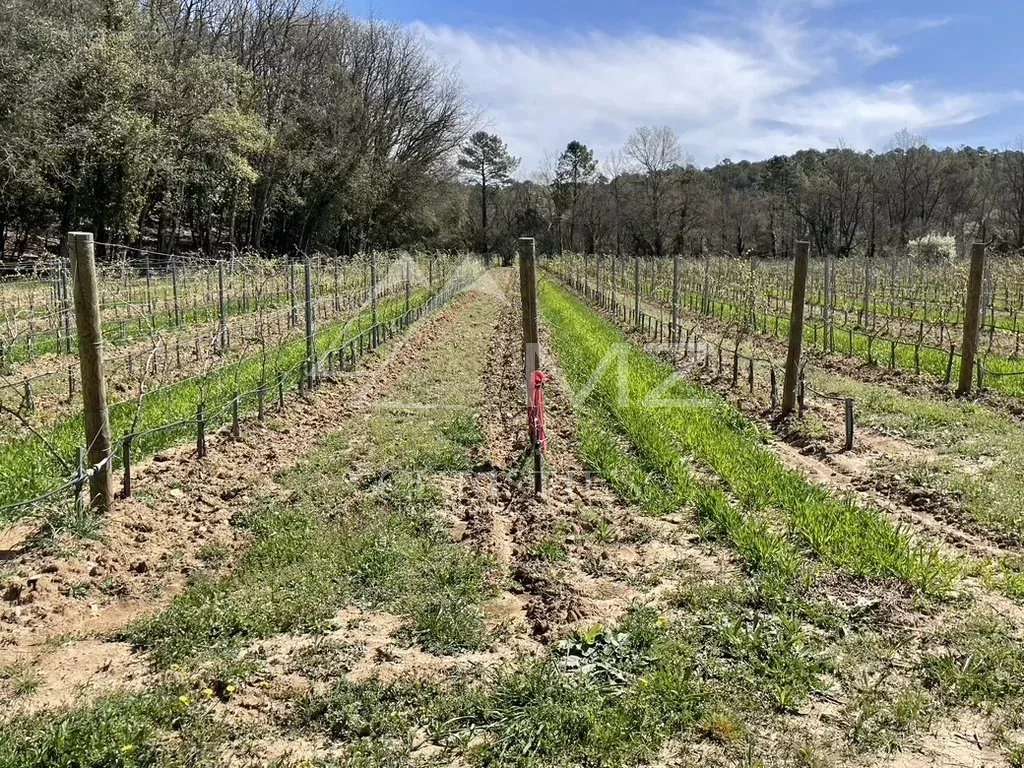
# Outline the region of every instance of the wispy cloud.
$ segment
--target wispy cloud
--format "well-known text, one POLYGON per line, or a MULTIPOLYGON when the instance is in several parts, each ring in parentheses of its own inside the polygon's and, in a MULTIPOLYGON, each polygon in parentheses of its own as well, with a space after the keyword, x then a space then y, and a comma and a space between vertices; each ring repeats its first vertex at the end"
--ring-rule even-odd
MULTIPOLYGON (((667 124, 679 131, 688 152, 700 163, 710 163, 727 156, 736 159, 761 157, 809 146, 833 146, 841 141, 859 148, 880 147, 901 127, 920 133, 963 125, 997 111, 1002 94, 943 92, 908 82, 873 85, 859 84, 847 61, 867 66, 900 54, 899 45, 875 33, 833 32, 816 28, 782 6, 808 5, 807 0, 786 0, 741 23, 676 35, 630 34, 621 37, 595 33, 552 40, 512 31, 468 31, 445 26, 415 25, 430 49, 456 69, 472 101, 482 109, 489 123, 524 160, 524 171, 535 169, 544 156, 578 137, 604 154, 621 145, 631 130, 640 124, 667 124)), ((827 0, 809 0, 820 8, 827 0)))

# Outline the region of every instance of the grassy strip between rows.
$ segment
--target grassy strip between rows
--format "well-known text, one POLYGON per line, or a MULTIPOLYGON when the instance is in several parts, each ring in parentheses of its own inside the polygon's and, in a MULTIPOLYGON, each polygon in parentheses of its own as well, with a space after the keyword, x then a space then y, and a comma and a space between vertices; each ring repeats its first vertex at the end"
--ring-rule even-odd
MULTIPOLYGON (((200 401, 206 405, 208 425, 214 428, 230 419, 227 409, 235 393, 252 392, 262 385, 273 386, 278 371, 289 373, 288 383, 295 382, 297 366, 307 357, 305 339, 295 339, 263 354, 256 352, 216 369, 204 376, 187 380, 147 393, 141 404, 141 412, 135 431, 140 432, 179 422, 190 423, 142 436, 132 445, 135 455, 145 456, 194 436, 196 411, 200 401)), ((56 461, 37 436, 28 435, 0 444, 0 507, 35 497, 66 480, 70 473, 56 461)), ((353 317, 321 328, 317 337, 317 347, 321 356, 346 344, 370 325, 371 313, 368 309, 353 317)), ((84 435, 83 416, 79 415, 58 424, 43 435, 47 442, 73 467, 84 435)), ((136 402, 123 402, 109 408, 112 433, 119 436, 131 429, 136 415, 136 402)), ((392 323, 406 312, 404 298, 381 302, 377 310, 378 323, 392 323)), ((410 297, 413 309, 426 303, 430 297, 424 290, 410 297)), ((251 397, 243 404, 250 411, 255 410, 255 399, 251 397)))
POLYGON ((655 471, 680 498, 694 504, 700 516, 727 534, 744 556, 759 569, 774 572, 787 581, 797 574, 802 552, 809 550, 827 564, 861 577, 899 580, 927 594, 941 594, 953 584, 958 570, 934 549, 914 541, 877 511, 833 496, 784 467, 765 447, 757 429, 712 391, 680 380, 669 367, 626 342, 623 333, 563 290, 546 281, 541 288, 541 308, 552 331, 555 350, 576 392, 593 387, 590 397, 609 416, 609 428, 625 436, 648 468, 655 471), (714 474, 716 480, 706 481, 687 469, 691 463, 714 474))

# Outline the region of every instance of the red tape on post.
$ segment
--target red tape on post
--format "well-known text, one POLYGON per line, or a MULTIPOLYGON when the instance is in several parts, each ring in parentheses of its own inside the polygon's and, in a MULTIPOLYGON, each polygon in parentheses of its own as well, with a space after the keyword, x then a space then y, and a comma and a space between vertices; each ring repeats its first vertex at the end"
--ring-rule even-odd
POLYGON ((534 372, 532 386, 529 414, 529 420, 531 442, 535 445, 539 444, 542 452, 546 452, 547 446, 547 440, 545 422, 544 384, 550 377, 540 370, 534 372))

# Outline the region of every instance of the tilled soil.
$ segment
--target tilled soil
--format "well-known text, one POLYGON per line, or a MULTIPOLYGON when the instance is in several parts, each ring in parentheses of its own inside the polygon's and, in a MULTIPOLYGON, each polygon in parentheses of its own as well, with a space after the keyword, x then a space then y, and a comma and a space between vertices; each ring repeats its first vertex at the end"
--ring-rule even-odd
POLYGON ((297 464, 327 437, 341 429, 387 390, 379 383, 392 381, 429 340, 445 329, 450 309, 423 321, 408 340, 400 338, 363 359, 357 373, 329 378, 311 395, 288 399, 283 412, 269 414, 264 423, 244 421, 239 440, 224 431, 208 438, 208 457, 199 460, 192 445, 162 452, 134 470, 132 498, 118 501, 100 523, 97 539, 62 539, 33 546, 36 529, 23 523, 9 530, 4 540, 5 568, 0 607, 0 667, 33 669, 43 677, 36 693, 18 702, 27 710, 62 703, 69 694, 60 681, 87 682, 103 671, 104 687, 133 680, 143 667, 122 643, 104 641, 139 619, 159 612, 195 577, 225 569, 246 546, 247 538, 231 521, 259 500, 290 495, 273 480, 276 474, 297 464))

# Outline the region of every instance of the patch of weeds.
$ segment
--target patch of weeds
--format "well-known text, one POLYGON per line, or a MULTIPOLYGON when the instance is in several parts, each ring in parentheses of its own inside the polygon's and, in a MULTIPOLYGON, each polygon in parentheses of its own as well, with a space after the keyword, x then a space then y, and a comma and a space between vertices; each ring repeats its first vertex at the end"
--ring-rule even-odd
POLYGON ((704 610, 711 610, 721 607, 748 605, 749 601, 749 593, 745 587, 737 583, 721 582, 706 580, 704 581, 687 581, 680 585, 669 597, 669 605, 673 607, 684 607, 693 611, 704 610))
POLYGON ((66 594, 73 599, 83 599, 91 592, 92 586, 89 582, 80 582, 68 585, 66 594))
POLYGON ((45 548, 61 551, 65 542, 86 539, 98 539, 101 533, 102 518, 85 503, 79 509, 72 503, 60 505, 50 511, 44 519, 42 544, 45 548))
POLYGON ((1001 592, 1012 599, 1024 603, 1024 557, 1004 557, 976 563, 976 570, 987 588, 1001 592))
POLYGON ((284 479, 301 490, 297 504, 269 502, 240 521, 254 534, 255 542, 232 573, 219 578, 196 581, 167 611, 132 628, 128 637, 137 645, 151 649, 159 665, 182 661, 195 653, 214 652, 251 640, 282 632, 313 632, 323 630, 341 607, 354 600, 410 616, 417 641, 436 652, 479 647, 484 638, 484 623, 479 607, 489 596, 490 561, 452 542, 433 511, 440 499, 435 489, 416 478, 392 477, 360 496, 338 474, 336 462, 321 463, 324 474, 309 466, 291 473, 284 479), (341 505, 354 498, 351 510, 341 505))
POLYGON ((792 712, 806 699, 809 692, 818 688, 824 675, 832 671, 831 663, 821 647, 809 637, 800 620, 793 614, 762 612, 749 609, 736 616, 724 616, 706 631, 719 657, 710 660, 709 668, 730 689, 739 685, 745 688, 744 694, 758 696, 768 708, 781 712, 792 712))
POLYGON ((356 684, 342 678, 325 694, 311 694, 297 704, 295 717, 300 725, 316 726, 336 742, 353 742, 362 739, 393 739, 407 736, 408 732, 419 725, 420 714, 429 710, 437 692, 432 687, 412 684, 387 684, 376 681, 356 684))
POLYGON ((469 447, 458 440, 472 440, 471 430, 466 427, 468 417, 461 415, 451 421, 439 423, 433 419, 424 417, 424 412, 419 410, 392 410, 376 411, 369 424, 369 431, 372 435, 372 443, 368 446, 374 464, 382 473, 413 470, 442 472, 447 471, 466 471, 472 467, 469 447))
POLYGON ((1024 697, 1024 645, 1006 624, 993 617, 974 617, 963 626, 950 631, 942 639, 946 648, 924 657, 921 671, 924 682, 946 704, 982 707, 1015 701, 1024 697))
POLYGON ((202 562, 209 566, 215 566, 224 563, 230 558, 231 552, 226 546, 217 542, 207 542, 201 546, 196 555, 202 562))
POLYGON ((727 745, 736 744, 742 741, 746 735, 746 729, 744 724, 734 713, 717 710, 712 710, 703 716, 696 726, 703 737, 720 744, 727 745))
POLYGON ((442 427, 442 434, 457 445, 465 449, 473 449, 479 447, 485 440, 477 416, 473 413, 468 412, 459 414, 453 419, 442 427))
POLYGON ((895 689, 884 684, 884 680, 864 681, 846 707, 852 716, 851 739, 856 746, 864 750, 892 752, 900 750, 906 743, 907 739, 928 726, 938 709, 936 702, 928 693, 912 685, 895 689))
POLYGON ((589 533, 594 541, 607 545, 616 543, 620 537, 614 521, 598 509, 583 508, 578 513, 584 530, 589 533))
POLYGON ((290 655, 288 668, 290 672, 301 673, 304 677, 315 681, 334 680, 344 677, 352 668, 354 662, 362 656, 362 650, 358 645, 317 637, 311 643, 296 650, 290 655))
POLYGON ((486 768, 536 768, 572 765, 627 766, 653 759, 669 740, 687 732, 727 744, 741 744, 748 734, 743 716, 757 717, 775 709, 759 694, 774 681, 810 689, 819 668, 807 638, 798 629, 778 630, 781 619, 761 618, 764 631, 746 630, 742 641, 727 640, 722 629, 708 625, 716 610, 692 625, 666 620, 651 608, 637 608, 615 627, 595 626, 564 641, 545 658, 524 658, 476 680, 447 681, 446 685, 339 681, 329 692, 311 693, 297 708, 297 719, 304 725, 324 730, 335 740, 357 751, 367 743, 390 744, 389 754, 406 751, 410 733, 426 734, 433 742, 464 750, 468 762, 486 768))
POLYGON ((568 555, 562 537, 555 535, 543 539, 539 542, 530 550, 529 555, 530 558, 546 562, 555 562, 565 560, 568 555))
POLYGON ((118 596, 127 595, 129 588, 127 582, 119 578, 113 577, 107 577, 101 583, 99 588, 104 595, 111 596, 118 596))
POLYGON ((632 520, 623 532, 621 538, 624 543, 642 545, 651 543, 655 538, 655 530, 650 526, 645 524, 639 520, 632 520))
POLYGON ((208 752, 219 730, 212 722, 208 706, 176 691, 161 691, 137 696, 119 695, 104 698, 82 709, 25 716, 7 722, 0 732, 0 768, 52 768, 58 766, 81 768, 146 768, 165 765, 188 764, 195 756, 208 752))
POLYGON ((41 676, 28 663, 18 663, 0 669, 0 680, 7 681, 7 686, 14 697, 22 697, 29 696, 37 690, 43 682, 41 676))
POLYGON ((489 736, 475 754, 483 766, 621 765, 641 761, 655 755, 667 738, 696 723, 702 706, 701 683, 694 678, 693 649, 686 638, 648 609, 632 613, 617 629, 595 628, 568 641, 550 659, 524 661, 495 675, 482 699, 482 707, 475 715, 475 725, 489 736))
POLYGON ((821 417, 811 411, 807 411, 801 419, 794 421, 792 432, 793 437, 809 442, 822 441, 829 439, 829 429, 821 417))

